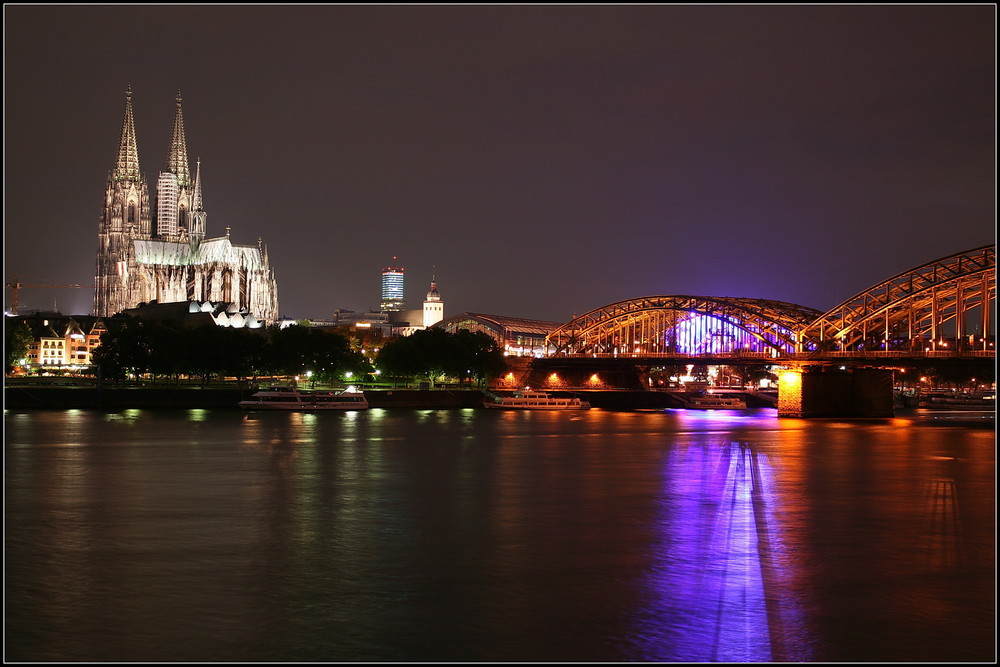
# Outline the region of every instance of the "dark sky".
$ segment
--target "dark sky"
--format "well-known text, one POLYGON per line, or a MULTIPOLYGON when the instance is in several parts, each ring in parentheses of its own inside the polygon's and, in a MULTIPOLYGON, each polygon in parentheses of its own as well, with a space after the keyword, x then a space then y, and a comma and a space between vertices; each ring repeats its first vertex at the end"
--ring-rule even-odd
MULTIPOLYGON (((941 6, 5 6, 5 278, 28 283, 93 283, 99 216, 107 174, 114 166, 127 86, 132 84, 140 163, 152 185, 166 158, 175 94, 182 91, 189 158, 201 157, 209 236, 220 236, 231 225, 234 243, 253 244, 262 236, 276 272, 283 316, 326 318, 334 308, 377 308, 380 272, 396 254, 406 270, 407 298, 418 307, 435 269, 447 316, 469 311, 559 321, 621 299, 656 294, 767 297, 825 310, 885 278, 945 255, 996 241, 996 6, 941 6)), ((65 314, 90 312, 91 289, 22 289, 21 310, 58 306, 65 314)))

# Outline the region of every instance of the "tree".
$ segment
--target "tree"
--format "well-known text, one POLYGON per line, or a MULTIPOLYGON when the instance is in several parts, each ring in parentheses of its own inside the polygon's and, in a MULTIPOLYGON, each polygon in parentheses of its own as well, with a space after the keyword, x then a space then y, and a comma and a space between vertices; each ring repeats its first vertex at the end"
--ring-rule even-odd
POLYGON ((433 383, 434 379, 443 375, 462 380, 476 379, 482 382, 503 372, 505 365, 502 354, 493 339, 485 333, 462 330, 454 335, 442 329, 432 328, 415 332, 409 336, 397 338, 386 343, 379 353, 377 361, 379 367, 388 374, 407 377, 423 376, 433 383))
POLYGON ((225 342, 221 339, 219 327, 213 324, 206 324, 186 332, 187 348, 184 360, 185 372, 191 375, 201 377, 203 385, 207 385, 210 376, 219 371, 220 364, 219 360, 225 349, 225 342))
POLYGON ((170 377, 178 377, 184 364, 184 358, 189 347, 184 339, 186 331, 158 322, 144 323, 144 325, 150 352, 151 352, 146 369, 154 375, 164 375, 170 377))
POLYGON ((269 365, 267 359, 267 341, 263 332, 252 329, 220 327, 207 324, 192 330, 186 329, 178 331, 178 339, 186 349, 182 355, 184 372, 202 377, 203 382, 207 382, 209 376, 216 373, 235 377, 240 380, 244 378, 254 378, 266 371, 269 365))
POLYGON ((387 341, 383 344, 377 355, 376 364, 385 377, 400 378, 411 378, 420 374, 422 370, 417 360, 416 355, 412 353, 412 345, 407 337, 399 337, 387 341))
POLYGON ((33 332, 26 322, 22 320, 18 325, 10 327, 6 332, 5 336, 6 358, 6 373, 10 372, 14 366, 18 364, 21 359, 26 357, 31 344, 35 340, 33 332))
POLYGON ((224 337, 228 343, 228 354, 226 358, 226 372, 240 379, 247 378, 254 380, 260 375, 266 372, 268 365, 267 354, 268 350, 267 341, 262 331, 258 329, 226 329, 228 335, 224 337))
POLYGON ((422 376, 432 383, 434 379, 455 366, 449 363, 451 334, 441 329, 428 329, 415 332, 411 335, 398 337, 386 343, 378 355, 378 365, 391 375, 410 377, 422 376))
POLYGON ((455 334, 455 342, 461 349, 466 372, 481 384, 485 384, 489 379, 501 375, 506 369, 506 364, 502 352, 494 339, 484 332, 472 332, 463 329, 455 334))
POLYGON ((269 341, 267 352, 270 367, 274 372, 290 375, 303 375, 311 371, 316 378, 329 383, 347 371, 362 373, 367 369, 365 361, 360 353, 352 349, 349 340, 341 334, 312 327, 302 327, 295 325, 284 328, 269 330, 269 341))
POLYGON ((116 380, 123 379, 128 372, 141 373, 150 370, 153 350, 148 329, 142 321, 129 319, 122 322, 120 326, 111 328, 101 335, 101 345, 94 352, 92 358, 95 364, 100 366, 105 377, 116 380))

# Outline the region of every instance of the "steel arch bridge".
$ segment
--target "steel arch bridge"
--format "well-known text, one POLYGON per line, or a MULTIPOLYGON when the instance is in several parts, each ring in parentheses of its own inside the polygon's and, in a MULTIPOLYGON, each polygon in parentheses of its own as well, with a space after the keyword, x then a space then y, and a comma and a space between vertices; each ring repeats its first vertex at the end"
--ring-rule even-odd
POLYGON ((555 349, 554 357, 680 358, 820 360, 826 357, 835 358, 996 356, 990 331, 996 296, 996 246, 988 245, 944 257, 891 277, 824 313, 801 305, 764 299, 672 295, 650 296, 628 299, 597 308, 555 329, 545 341, 555 349))
POLYGON ((770 357, 793 353, 796 348, 796 331, 821 315, 820 311, 789 303, 763 299, 674 295, 664 295, 627 299, 591 311, 558 328, 549 335, 547 343, 555 348, 554 356, 613 356, 656 357, 763 353, 770 357))
POLYGON ((990 343, 991 311, 995 308, 996 290, 996 247, 989 245, 943 257, 892 277, 854 296, 823 314, 798 332, 799 352, 814 351, 868 352, 917 351, 931 352, 945 350, 949 344, 967 350, 988 350, 990 343))

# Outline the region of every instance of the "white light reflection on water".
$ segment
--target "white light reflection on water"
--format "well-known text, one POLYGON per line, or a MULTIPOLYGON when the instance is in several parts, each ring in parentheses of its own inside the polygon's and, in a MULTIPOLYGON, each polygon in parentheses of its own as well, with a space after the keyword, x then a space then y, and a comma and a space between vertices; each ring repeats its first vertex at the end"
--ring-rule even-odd
POLYGON ((143 415, 143 411, 140 409, 126 409, 119 412, 109 412, 104 415, 104 420, 108 422, 118 422, 133 423, 140 419, 143 415))
MULTIPOLYGON (((648 583, 651 599, 637 620, 634 637, 642 660, 693 662, 759 662, 809 660, 809 655, 792 655, 805 650, 799 641, 792 647, 787 637, 799 634, 800 612, 782 591, 791 577, 785 559, 779 522, 775 518, 774 472, 766 455, 756 451, 751 443, 740 441, 716 441, 698 436, 693 442, 673 449, 664 461, 658 544, 654 548, 654 560, 648 583)), ((728 421, 733 416, 716 413, 693 417, 698 421, 728 421)))

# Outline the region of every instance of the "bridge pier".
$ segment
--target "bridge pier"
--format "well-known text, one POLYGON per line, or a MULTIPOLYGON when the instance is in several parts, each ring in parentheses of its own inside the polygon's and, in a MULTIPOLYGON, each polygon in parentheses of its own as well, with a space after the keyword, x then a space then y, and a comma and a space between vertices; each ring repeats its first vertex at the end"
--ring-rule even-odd
POLYGON ((829 367, 812 366, 785 370, 779 374, 778 416, 803 418, 818 417, 894 417, 893 384, 893 372, 887 369, 869 368, 859 368, 840 370, 829 367))

